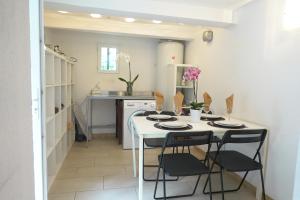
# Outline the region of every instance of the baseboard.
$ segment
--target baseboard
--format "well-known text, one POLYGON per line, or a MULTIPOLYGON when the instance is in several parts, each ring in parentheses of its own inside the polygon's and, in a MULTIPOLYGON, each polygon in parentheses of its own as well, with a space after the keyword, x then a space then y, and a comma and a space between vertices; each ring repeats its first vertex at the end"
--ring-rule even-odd
MULTIPOLYGON (((251 190, 252 192, 256 193, 256 187, 252 184, 246 180, 244 182, 244 186, 251 190)), ((235 180, 240 181, 243 179, 237 174, 233 172, 226 172, 228 171, 224 172, 229 175, 235 179, 235 180)), ((202 156, 204 157, 205 156, 205 152, 200 148, 196 147, 194 149, 198 151, 201 155, 202 156)), ((266 200, 273 200, 273 199, 266 194, 266 200)))

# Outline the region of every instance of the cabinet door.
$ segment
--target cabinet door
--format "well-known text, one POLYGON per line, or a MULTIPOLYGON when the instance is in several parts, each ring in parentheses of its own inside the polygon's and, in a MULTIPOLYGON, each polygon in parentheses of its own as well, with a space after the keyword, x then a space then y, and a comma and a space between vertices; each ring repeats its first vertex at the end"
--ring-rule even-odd
POLYGON ((122 144, 123 136, 123 100, 116 100, 116 137, 118 137, 119 144, 122 144))

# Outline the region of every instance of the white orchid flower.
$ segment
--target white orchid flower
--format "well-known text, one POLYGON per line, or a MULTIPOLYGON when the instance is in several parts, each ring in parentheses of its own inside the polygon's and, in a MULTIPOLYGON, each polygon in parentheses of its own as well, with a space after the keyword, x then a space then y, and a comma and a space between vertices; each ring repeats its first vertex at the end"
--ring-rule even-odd
POLYGON ((120 52, 117 56, 118 61, 120 59, 124 59, 126 63, 130 63, 130 55, 122 52, 120 52))

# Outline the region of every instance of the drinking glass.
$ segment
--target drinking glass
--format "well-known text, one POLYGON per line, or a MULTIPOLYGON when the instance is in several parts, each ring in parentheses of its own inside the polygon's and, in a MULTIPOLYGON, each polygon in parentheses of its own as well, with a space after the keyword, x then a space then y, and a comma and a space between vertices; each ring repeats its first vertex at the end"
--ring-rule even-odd
POLYGON ((226 111, 227 111, 228 120, 230 121, 230 117, 231 111, 227 109, 226 111))
POLYGON ((157 104, 156 107, 156 111, 159 115, 163 110, 163 105, 159 104, 157 104))
POLYGON ((208 115, 210 113, 209 106, 205 105, 203 109, 203 110, 206 115, 206 120, 208 120, 207 114, 208 115))
POLYGON ((177 106, 176 108, 175 106, 175 112, 176 116, 180 116, 182 112, 182 108, 177 106))

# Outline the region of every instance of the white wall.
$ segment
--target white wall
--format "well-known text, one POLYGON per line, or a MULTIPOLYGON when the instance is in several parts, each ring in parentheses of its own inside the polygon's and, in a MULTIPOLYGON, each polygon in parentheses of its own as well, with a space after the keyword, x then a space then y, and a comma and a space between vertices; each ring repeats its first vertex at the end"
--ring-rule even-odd
POLYGON ((29 1, 10 0, 10 1, 0 1, 0 23, 1 27, 0 36, 0 93, 0 123, 1 127, 0 136, 1 140, 0 151, 0 200, 34 200, 34 184, 33 161, 33 155, 31 110, 30 57, 29 34, 29 1))
MULTIPOLYGON (((128 77, 128 66, 123 60, 119 67, 119 74, 111 74, 99 73, 97 70, 97 47, 98 43, 113 44, 117 44, 121 52, 128 53, 131 57, 131 63, 133 75, 138 74, 140 75, 138 80, 134 83, 134 91, 153 91, 155 87, 156 54, 158 40, 148 38, 130 37, 101 34, 83 32, 67 30, 53 29, 46 29, 45 34, 45 43, 58 44, 64 50, 66 54, 78 58, 75 69, 75 100, 81 102, 95 85, 99 82, 102 90, 126 90, 126 84, 116 79, 119 77, 128 77)), ((115 124, 115 110, 113 101, 100 101, 95 104, 94 121, 93 119, 95 125, 115 124)))
POLYGON ((233 92, 235 96, 234 116, 265 125, 269 130, 269 136, 270 140, 268 158, 266 180, 267 193, 276 200, 287 200, 293 198, 293 186, 295 177, 296 159, 299 134, 299 105, 300 92, 299 88, 300 60, 299 54, 300 50, 300 29, 287 31, 282 28, 283 0, 262 0, 253 2, 237 11, 236 15, 237 25, 225 29, 211 28, 214 32, 214 41, 209 44, 203 43, 200 37, 187 45, 186 58, 187 63, 196 63, 200 65, 203 71, 200 82, 200 94, 205 91, 209 92, 213 99, 213 107, 217 113, 225 113, 225 98, 233 92))

